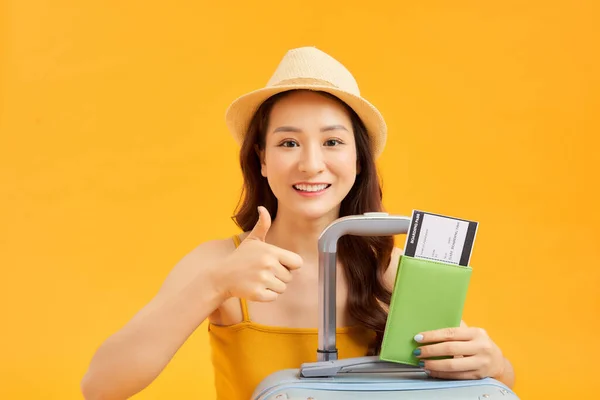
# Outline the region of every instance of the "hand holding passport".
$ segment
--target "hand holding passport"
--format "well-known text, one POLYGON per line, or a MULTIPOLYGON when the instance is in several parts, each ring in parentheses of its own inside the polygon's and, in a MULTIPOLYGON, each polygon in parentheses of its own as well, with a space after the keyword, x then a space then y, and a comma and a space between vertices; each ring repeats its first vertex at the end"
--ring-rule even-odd
POLYGON ((407 235, 404 253, 399 264, 390 304, 389 312, 380 355, 383 360, 418 366, 420 360, 412 353, 419 345, 414 339, 416 333, 451 327, 460 326, 464 304, 472 270, 469 263, 478 223, 470 221, 414 210, 410 227, 407 235))

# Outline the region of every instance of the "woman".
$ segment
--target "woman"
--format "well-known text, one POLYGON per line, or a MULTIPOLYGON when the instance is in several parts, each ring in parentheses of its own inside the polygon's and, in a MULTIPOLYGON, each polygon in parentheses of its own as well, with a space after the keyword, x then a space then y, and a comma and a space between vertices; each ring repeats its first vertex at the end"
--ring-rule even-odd
MULTIPOLYGON (((286 54, 266 87, 238 98, 227 111, 227 125, 241 145, 240 160, 245 183, 244 198, 234 218, 244 233, 229 239, 212 241, 201 244, 177 264, 156 296, 121 330, 109 338, 98 350, 82 383, 82 391, 87 399, 123 399, 135 394, 153 381, 192 332, 208 318, 218 399, 249 399, 256 385, 270 373, 287 368, 297 368, 303 362, 315 360, 317 341, 318 236, 329 223, 342 216, 382 210, 382 196, 374 160, 381 154, 386 138, 386 125, 379 112, 360 95, 354 78, 343 65, 317 48, 292 49, 286 54)), ((340 359, 378 353, 387 316, 386 311, 401 251, 395 248, 391 237, 371 238, 347 236, 341 238, 338 248, 337 343, 340 359)), ((467 327, 463 322, 462 327, 415 333, 424 367, 435 378, 468 379, 491 376, 512 387, 514 376, 511 365, 483 329, 467 327), (433 360, 429 358, 443 355, 455 357, 433 360)))

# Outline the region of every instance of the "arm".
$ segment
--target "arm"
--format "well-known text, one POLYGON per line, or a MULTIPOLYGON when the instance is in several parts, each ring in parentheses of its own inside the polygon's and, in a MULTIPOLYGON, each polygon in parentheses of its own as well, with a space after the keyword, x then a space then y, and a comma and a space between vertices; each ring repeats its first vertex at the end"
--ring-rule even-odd
POLYGON ((128 398, 146 387, 156 378, 195 329, 225 301, 226 295, 220 292, 214 284, 213 274, 220 259, 225 255, 230 244, 225 241, 212 241, 201 245, 183 258, 174 268, 155 297, 132 318, 123 328, 108 338, 99 348, 93 357, 90 366, 81 383, 81 389, 85 399, 123 399, 128 398))
POLYGON ((236 250, 230 240, 208 242, 200 246, 179 262, 168 277, 157 295, 122 329, 110 337, 97 351, 86 374, 81 383, 82 391, 86 399, 127 399, 146 387, 157 377, 192 332, 207 318, 220 308, 221 304, 230 297, 244 298, 253 301, 274 301, 286 288, 286 284, 292 280, 292 271, 301 267, 303 260, 299 255, 266 243, 265 239, 271 220, 267 210, 262 205, 259 209, 259 220, 253 229, 236 250))

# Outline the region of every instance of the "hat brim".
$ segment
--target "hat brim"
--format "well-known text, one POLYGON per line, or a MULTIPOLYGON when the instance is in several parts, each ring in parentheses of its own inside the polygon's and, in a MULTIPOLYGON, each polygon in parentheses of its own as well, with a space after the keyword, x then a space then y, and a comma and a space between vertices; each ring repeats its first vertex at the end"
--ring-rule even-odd
POLYGON ((262 103, 272 96, 279 93, 287 91, 300 89, 325 92, 334 95, 354 110, 365 126, 370 139, 374 158, 378 158, 381 154, 385 145, 387 137, 387 127, 384 118, 374 105, 363 98, 333 87, 324 85, 295 85, 283 85, 259 89, 241 96, 232 102, 226 112, 226 124, 232 135, 238 144, 242 144, 250 122, 256 112, 262 103))

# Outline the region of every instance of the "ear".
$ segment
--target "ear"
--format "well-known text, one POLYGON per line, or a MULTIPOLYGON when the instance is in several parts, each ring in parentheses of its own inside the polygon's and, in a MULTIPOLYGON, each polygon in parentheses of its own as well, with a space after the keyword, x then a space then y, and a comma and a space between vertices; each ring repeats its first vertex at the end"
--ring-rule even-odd
POLYGON ((264 150, 261 150, 258 145, 254 145, 254 149, 259 159, 259 160, 261 167, 261 175, 264 177, 266 177, 267 172, 266 167, 266 165, 264 161, 264 150))

